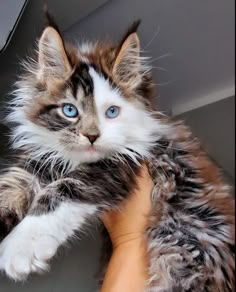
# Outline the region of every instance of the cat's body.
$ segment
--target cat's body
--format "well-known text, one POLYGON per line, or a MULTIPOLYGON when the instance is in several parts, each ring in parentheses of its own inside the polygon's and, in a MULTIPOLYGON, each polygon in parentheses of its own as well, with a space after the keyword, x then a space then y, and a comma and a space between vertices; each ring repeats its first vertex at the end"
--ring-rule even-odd
POLYGON ((207 158, 196 141, 182 124, 169 122, 166 118, 153 112, 150 103, 153 97, 153 87, 150 74, 139 54, 139 43, 134 26, 127 34, 118 47, 99 44, 81 49, 65 49, 62 39, 55 29, 49 26, 44 32, 39 42, 39 58, 34 67, 28 67, 29 74, 19 82, 10 119, 18 123, 14 131, 14 147, 23 149, 20 162, 0 176, 0 236, 4 237, 18 221, 21 221, 0 244, 0 269, 5 271, 9 277, 17 280, 25 279, 30 272, 39 272, 47 269, 49 260, 54 256, 59 246, 63 244, 86 224, 98 218, 104 211, 119 207, 120 202, 128 197, 135 185, 141 161, 147 164, 155 185, 152 195, 152 208, 149 218, 149 224, 145 235, 148 243, 149 275, 147 283, 147 291, 164 292, 191 291, 228 292, 234 290, 234 201, 228 187, 224 184, 218 171, 207 158))

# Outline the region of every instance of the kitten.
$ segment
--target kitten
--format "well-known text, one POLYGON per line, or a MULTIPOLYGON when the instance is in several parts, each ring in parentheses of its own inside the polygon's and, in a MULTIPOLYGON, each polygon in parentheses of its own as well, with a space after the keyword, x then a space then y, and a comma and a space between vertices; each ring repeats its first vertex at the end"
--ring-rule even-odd
POLYGON ((228 186, 222 180, 219 171, 206 156, 187 128, 180 123, 174 123, 154 110, 152 103, 155 93, 150 71, 145 58, 140 57, 140 42, 136 32, 139 23, 137 21, 128 31, 118 46, 107 43, 99 42, 94 45, 83 44, 80 48, 65 44, 56 26, 50 25, 45 28, 38 44, 38 59, 25 63, 26 72, 17 84, 14 100, 11 104, 11 112, 9 119, 15 123, 12 135, 14 148, 20 151, 19 158, 14 165, 5 171, 0 178, 0 232, 3 239, 0 245, 0 269, 14 280, 24 280, 32 272, 41 272, 48 269, 48 262, 56 253, 58 247, 62 245, 86 224, 98 219, 103 212, 112 208, 116 208, 122 200, 126 199, 133 188, 143 161, 147 164, 152 178, 155 184, 152 195, 152 209, 149 216, 149 225, 146 231, 149 276, 146 291, 208 291, 213 292, 234 291, 234 201, 228 186), (19 225, 10 231, 19 221, 19 225))

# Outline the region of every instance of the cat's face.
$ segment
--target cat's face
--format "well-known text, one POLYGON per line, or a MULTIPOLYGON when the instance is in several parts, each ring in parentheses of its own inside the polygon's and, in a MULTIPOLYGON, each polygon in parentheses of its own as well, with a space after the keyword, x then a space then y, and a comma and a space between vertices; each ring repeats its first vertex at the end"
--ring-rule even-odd
POLYGON ((142 156, 147 156, 151 145, 158 138, 156 133, 161 132, 161 125, 152 116, 148 108, 149 101, 153 93, 153 87, 149 73, 140 56, 139 40, 135 32, 130 32, 118 47, 99 43, 93 46, 83 46, 79 48, 71 47, 66 49, 59 33, 53 27, 46 27, 39 41, 39 51, 37 63, 28 65, 28 74, 19 81, 14 105, 10 118, 19 124, 15 129, 13 145, 17 148, 21 147, 27 150, 33 155, 39 156, 50 152, 52 157, 60 158, 74 165, 84 162, 93 162, 113 155, 128 155, 134 158, 137 153, 142 156))

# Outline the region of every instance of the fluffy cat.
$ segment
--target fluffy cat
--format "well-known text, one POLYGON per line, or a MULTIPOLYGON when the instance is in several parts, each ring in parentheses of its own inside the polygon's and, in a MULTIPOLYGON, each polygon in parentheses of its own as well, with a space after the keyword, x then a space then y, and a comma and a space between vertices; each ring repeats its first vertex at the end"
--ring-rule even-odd
POLYGON ((12 167, 4 171, 0 178, 0 237, 4 238, 0 245, 0 269, 14 280, 24 280, 32 272, 41 272, 48 269, 48 261, 56 254, 58 247, 62 245, 86 224, 98 219, 102 212, 118 206, 120 202, 128 197, 135 184, 142 162, 146 163, 155 185, 152 194, 152 209, 149 216, 149 226, 146 231, 149 276, 146 291, 165 292, 189 291, 230 292, 234 290, 234 201, 229 188, 223 181, 218 170, 206 156, 187 128, 180 123, 174 123, 154 110, 152 104, 155 93, 150 71, 145 58, 140 56, 140 45, 137 31, 138 21, 128 31, 119 45, 101 42, 92 45, 72 46, 65 43, 56 27, 52 24, 46 27, 39 41, 37 59, 25 63, 26 72, 17 83, 14 100, 10 105, 11 112, 9 118, 14 124, 12 135, 14 148, 20 151, 19 158, 12 167))

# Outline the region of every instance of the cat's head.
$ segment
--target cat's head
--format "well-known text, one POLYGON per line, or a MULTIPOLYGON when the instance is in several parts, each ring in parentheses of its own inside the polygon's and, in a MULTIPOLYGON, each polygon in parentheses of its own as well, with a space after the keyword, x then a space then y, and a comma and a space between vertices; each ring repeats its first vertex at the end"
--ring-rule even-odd
POLYGON ((92 162, 114 155, 128 155, 133 158, 138 155, 145 157, 163 129, 160 122, 153 118, 150 103, 153 96, 153 85, 149 69, 144 58, 140 56, 140 42, 136 32, 138 25, 138 21, 131 28, 119 44, 115 45, 105 42, 98 42, 93 45, 83 44, 77 47, 66 44, 57 29, 52 26, 46 27, 38 43, 38 50, 37 59, 26 63, 26 72, 17 83, 10 119, 18 124, 13 131, 13 147, 18 148, 24 148, 31 156, 39 157, 49 152, 52 159, 59 158, 74 165, 84 162, 92 162))

